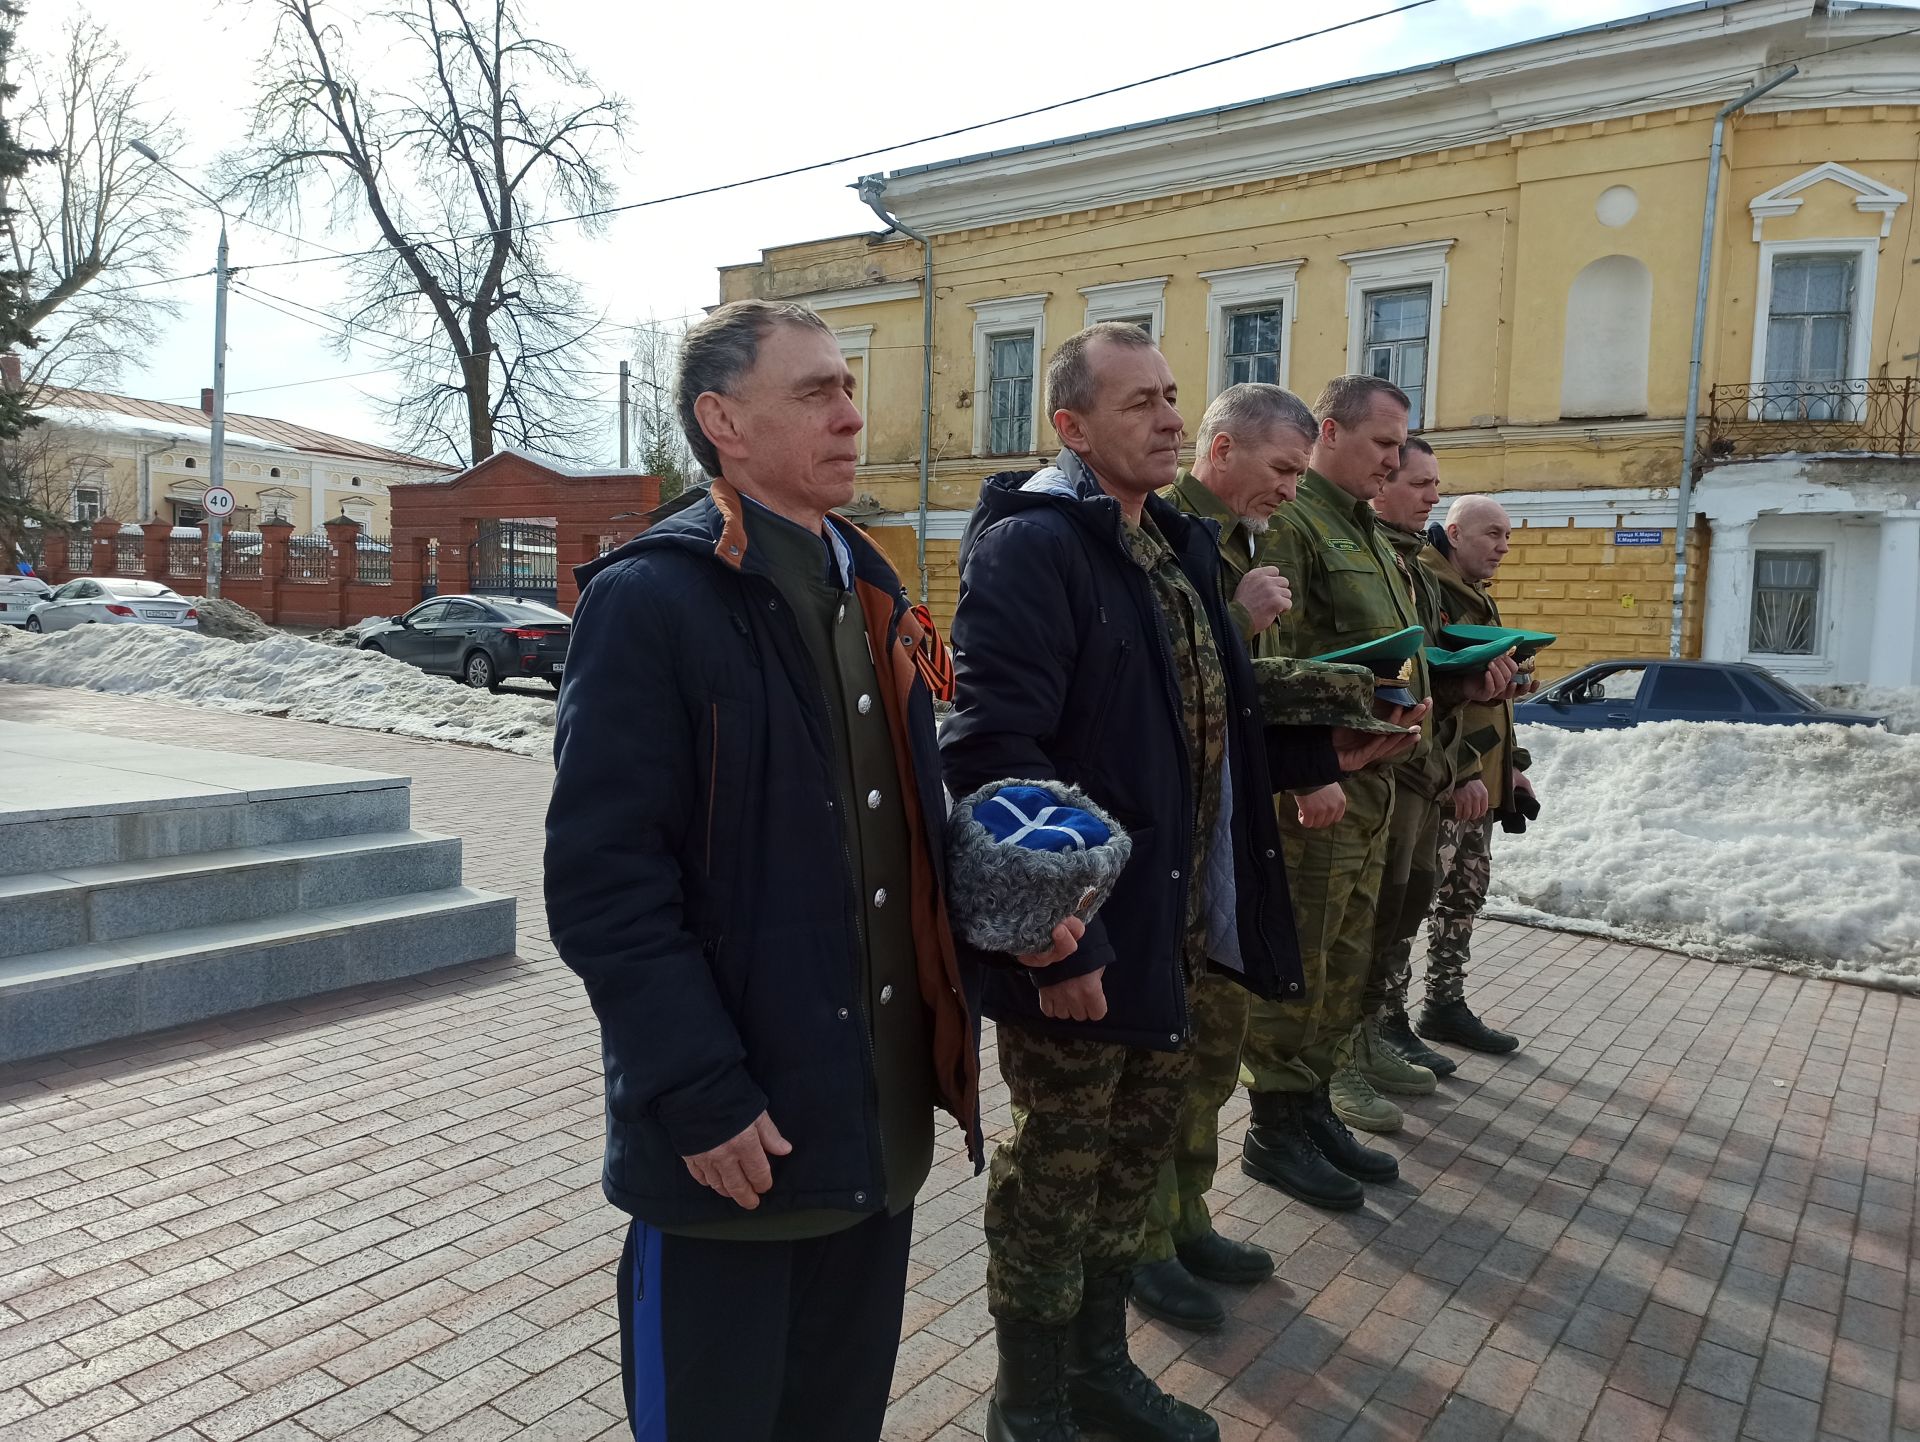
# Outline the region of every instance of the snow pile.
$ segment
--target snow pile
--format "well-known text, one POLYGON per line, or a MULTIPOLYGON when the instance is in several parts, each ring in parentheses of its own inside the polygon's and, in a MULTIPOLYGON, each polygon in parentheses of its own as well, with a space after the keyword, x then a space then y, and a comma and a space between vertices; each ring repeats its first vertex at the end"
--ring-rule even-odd
POLYGON ((198 613, 198 626, 202 635, 250 644, 265 641, 279 634, 267 625, 252 611, 226 598, 188 597, 198 613))
POLYGON ((1804 688, 1824 706, 1847 712, 1886 717, 1889 729, 1898 734, 1920 734, 1920 688, 1877 687, 1857 684, 1815 686, 1804 688))
POLYGON ((375 653, 321 646, 283 634, 250 646, 186 631, 140 626, 89 626, 42 636, 12 635, 13 628, 0 628, 0 680, 152 696, 231 710, 277 715, 427 739, 459 741, 530 756, 550 755, 556 707, 549 700, 474 690, 375 653))
POLYGON ((1545 727, 1523 727, 1544 812, 1522 837, 1495 830, 1492 912, 1520 920, 1547 920, 1721 959, 1752 961, 1875 984, 1920 989, 1920 738, 1838 726, 1776 727, 1674 722, 1612 732, 1571 732, 1545 727))

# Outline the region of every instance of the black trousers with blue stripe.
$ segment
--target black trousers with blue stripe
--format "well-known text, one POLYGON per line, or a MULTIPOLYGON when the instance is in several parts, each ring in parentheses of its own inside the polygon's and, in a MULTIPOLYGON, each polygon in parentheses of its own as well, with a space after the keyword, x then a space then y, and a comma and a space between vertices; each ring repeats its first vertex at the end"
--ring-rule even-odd
POLYGON ((912 1209, 897 1216, 877 1215, 827 1237, 795 1241, 722 1241, 666 1235, 638 1220, 631 1223, 618 1273, 623 1382, 636 1442, 877 1442, 882 1428, 902 1320, 912 1209))

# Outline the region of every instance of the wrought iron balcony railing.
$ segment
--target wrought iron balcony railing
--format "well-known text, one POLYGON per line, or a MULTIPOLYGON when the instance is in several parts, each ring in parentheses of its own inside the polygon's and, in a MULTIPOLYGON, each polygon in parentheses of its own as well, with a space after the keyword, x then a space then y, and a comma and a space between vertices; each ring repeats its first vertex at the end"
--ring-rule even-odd
POLYGON ((1712 387, 1705 464, 1710 465, 1779 454, 1856 453, 1899 457, 1920 456, 1920 381, 1908 377, 1807 381, 1777 381, 1712 387))

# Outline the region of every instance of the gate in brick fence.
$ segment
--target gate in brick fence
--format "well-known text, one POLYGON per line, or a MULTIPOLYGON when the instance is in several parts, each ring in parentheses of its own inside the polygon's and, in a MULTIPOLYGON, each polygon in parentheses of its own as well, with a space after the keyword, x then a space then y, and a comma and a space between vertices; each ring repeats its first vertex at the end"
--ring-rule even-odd
POLYGON ((557 531, 554 526, 537 522, 482 519, 478 524, 478 536, 470 548, 469 588, 472 593, 512 596, 553 604, 557 598, 557 531))

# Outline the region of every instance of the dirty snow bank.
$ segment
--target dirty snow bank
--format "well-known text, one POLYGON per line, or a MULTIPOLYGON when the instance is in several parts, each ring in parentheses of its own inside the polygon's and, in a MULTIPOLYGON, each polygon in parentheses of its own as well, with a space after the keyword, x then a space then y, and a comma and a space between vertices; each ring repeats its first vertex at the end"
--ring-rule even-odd
POLYGON ((378 654, 318 645, 302 638, 281 635, 250 645, 189 632, 142 626, 89 626, 38 637, 0 627, 0 680, 150 696, 237 711, 271 714, 427 739, 462 741, 531 757, 551 753, 555 708, 550 700, 474 690, 378 654))
POLYGON ((1920 739, 1865 728, 1752 726, 1674 722, 1615 732, 1571 732, 1540 726, 1522 728, 1543 806, 1542 818, 1518 838, 1496 830, 1490 913, 1525 921, 1545 920, 1712 957, 1825 973, 1871 984, 1920 989, 1920 739))
POLYGON ((251 644, 267 640, 279 634, 251 610, 223 597, 201 597, 187 597, 197 609, 199 632, 204 636, 251 644))
POLYGON ((1858 684, 1841 684, 1804 687, 1806 691, 1824 705, 1837 710, 1888 718, 1888 729, 1898 734, 1920 734, 1920 687, 1877 687, 1858 684))

